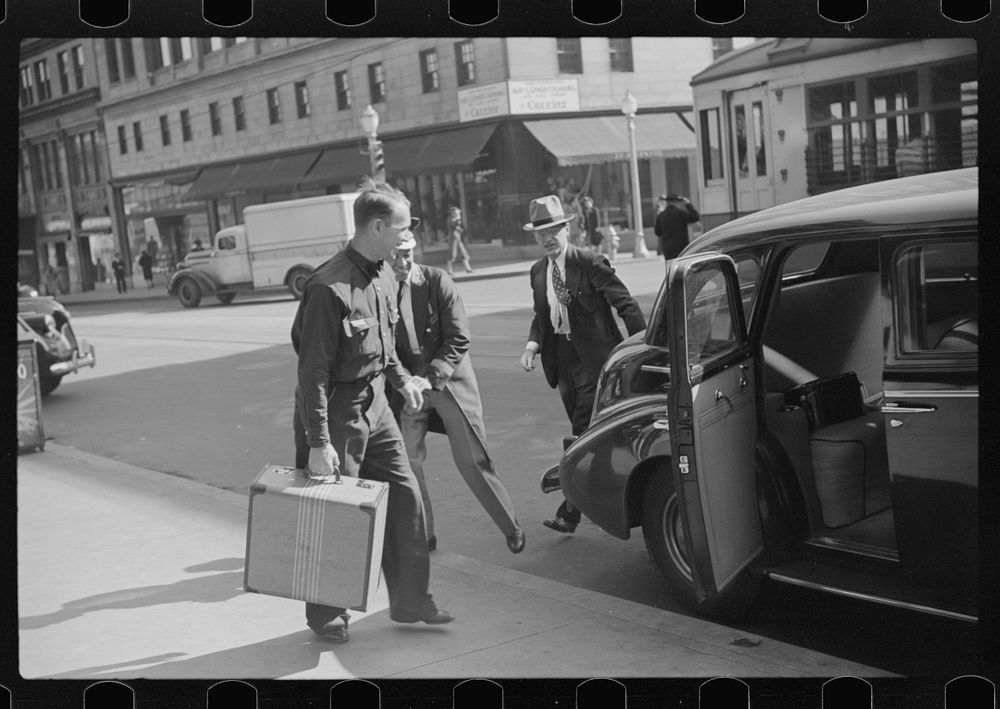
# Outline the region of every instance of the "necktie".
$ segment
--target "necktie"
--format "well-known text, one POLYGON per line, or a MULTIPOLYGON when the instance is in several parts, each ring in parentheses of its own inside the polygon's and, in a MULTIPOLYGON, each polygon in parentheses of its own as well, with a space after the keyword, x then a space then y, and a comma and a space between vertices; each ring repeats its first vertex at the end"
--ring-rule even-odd
POLYGON ((557 299, 562 305, 567 306, 569 305, 571 298, 568 290, 563 279, 557 263, 553 260, 553 270, 552 274, 553 278, 553 284, 557 299))
POLYGON ((400 283, 397 297, 400 314, 397 339, 409 344, 410 351, 416 353, 420 352, 420 348, 416 338, 412 306, 412 300, 410 296, 409 281, 404 281, 400 283))

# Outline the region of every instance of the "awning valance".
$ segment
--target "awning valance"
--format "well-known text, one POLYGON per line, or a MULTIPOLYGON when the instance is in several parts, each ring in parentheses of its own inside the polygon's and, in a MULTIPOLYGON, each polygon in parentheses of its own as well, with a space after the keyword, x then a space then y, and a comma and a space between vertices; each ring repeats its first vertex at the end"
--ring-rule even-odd
POLYGON ((480 154, 496 128, 496 124, 470 126, 422 135, 397 138, 384 140, 384 152, 387 174, 391 177, 425 173, 468 170, 480 154))
MULTIPOLYGON (((624 161, 630 158, 627 119, 623 116, 594 116, 592 117, 562 118, 534 121, 524 121, 524 125, 541 144, 556 157, 559 165, 564 166, 624 161)), ((640 159, 657 158, 686 157, 696 150, 695 134, 685 121, 676 113, 639 114, 635 117, 637 154, 640 159)))
POLYGON ((305 188, 344 183, 357 184, 363 176, 370 172, 369 159, 366 153, 362 152, 362 144, 358 143, 345 146, 324 149, 321 155, 300 183, 300 187, 305 188))
POLYGON ((189 198, 201 199, 218 196, 233 192, 261 190, 272 191, 293 191, 302 180, 310 168, 315 162, 318 156, 317 151, 277 157, 264 158, 226 166, 214 166, 205 168, 194 181, 185 196, 189 198))

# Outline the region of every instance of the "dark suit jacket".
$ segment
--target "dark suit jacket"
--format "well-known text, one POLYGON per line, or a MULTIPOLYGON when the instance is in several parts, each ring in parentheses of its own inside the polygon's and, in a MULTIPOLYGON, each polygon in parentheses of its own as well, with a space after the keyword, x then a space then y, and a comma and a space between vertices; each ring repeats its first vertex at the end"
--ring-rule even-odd
MULTIPOLYGON (((565 282, 572 299, 567 308, 573 343, 587 370, 595 379, 613 347, 624 339, 612 314, 613 307, 624 322, 629 335, 645 329, 646 325, 641 309, 617 275, 606 257, 567 245, 565 282)), ((530 275, 534 299, 534 315, 528 339, 539 343, 543 370, 550 386, 556 388, 558 381, 555 335, 551 322, 546 283, 548 257, 544 256, 531 266, 530 275)))
POLYGON ((688 224, 696 222, 700 219, 700 215, 693 205, 685 203, 680 206, 670 204, 661 212, 657 215, 654 225, 654 233, 661 239, 661 249, 664 259, 668 259, 676 257, 688 243, 688 224))
MULTIPOLYGON (((469 326, 463 303, 452 279, 441 269, 424 265, 416 265, 411 275, 410 292, 416 336, 420 351, 413 351, 404 337, 397 337, 396 348, 401 363, 411 374, 427 377, 435 390, 448 389, 454 396, 473 429, 485 446, 485 429, 478 385, 469 353, 470 341, 469 326)), ((429 422, 429 430, 445 434, 443 425, 438 417, 432 413, 429 422)), ((398 394, 392 398, 394 411, 398 412, 403 404, 398 394)))

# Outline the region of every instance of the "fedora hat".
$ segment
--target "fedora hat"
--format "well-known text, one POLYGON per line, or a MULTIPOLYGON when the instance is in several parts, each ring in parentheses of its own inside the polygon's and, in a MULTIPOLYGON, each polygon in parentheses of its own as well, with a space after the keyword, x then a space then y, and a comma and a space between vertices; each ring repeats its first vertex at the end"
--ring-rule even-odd
POLYGON ((405 231, 400 234, 399 239, 395 248, 400 249, 414 249, 416 246, 416 241, 414 235, 409 231, 405 231))
POLYGON ((547 195, 533 200, 529 206, 529 214, 530 222, 523 225, 523 229, 527 231, 534 231, 568 222, 575 218, 576 214, 564 214, 562 203, 556 195, 547 195))

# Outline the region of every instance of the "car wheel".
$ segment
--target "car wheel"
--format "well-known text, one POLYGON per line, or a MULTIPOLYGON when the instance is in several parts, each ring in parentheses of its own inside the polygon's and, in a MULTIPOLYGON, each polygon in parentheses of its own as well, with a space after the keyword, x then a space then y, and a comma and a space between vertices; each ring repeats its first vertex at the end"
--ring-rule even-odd
POLYGON ((304 292, 305 283, 310 274, 309 270, 302 268, 297 268, 292 271, 289 276, 287 281, 290 292, 297 300, 301 300, 304 292))
POLYGON ((652 561, 676 599, 688 608, 706 617, 733 619, 744 616, 751 606, 761 580, 744 569, 737 578, 722 592, 704 601, 698 602, 687 546, 679 499, 676 493, 673 477, 669 470, 654 473, 647 488, 643 506, 643 534, 646 547, 652 561))
POLYGON ((220 293, 216 295, 218 299, 222 304, 227 305, 231 303, 235 298, 237 293, 220 293))
POLYGON ((195 281, 189 278, 184 278, 178 284, 176 288, 179 300, 184 307, 188 308, 192 308, 196 307, 200 304, 202 296, 201 289, 195 281))
POLYGON ((46 396, 55 390, 61 382, 62 378, 61 376, 55 377, 39 377, 40 391, 42 396, 46 396))

